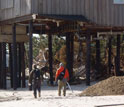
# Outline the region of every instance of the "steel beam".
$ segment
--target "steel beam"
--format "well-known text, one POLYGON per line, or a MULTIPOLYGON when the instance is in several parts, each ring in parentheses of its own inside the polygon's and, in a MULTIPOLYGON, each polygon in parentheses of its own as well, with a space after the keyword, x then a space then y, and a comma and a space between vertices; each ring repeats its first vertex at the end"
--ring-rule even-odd
POLYGON ((32 69, 33 59, 33 45, 32 41, 33 33, 33 24, 32 19, 29 24, 29 71, 30 73, 32 69))
POLYGON ((11 84, 11 88, 13 88, 13 64, 12 51, 12 45, 13 44, 9 43, 9 65, 10 77, 11 84))
POLYGON ((86 47, 87 45, 86 54, 86 85, 90 85, 90 74, 91 60, 91 36, 89 32, 87 32, 86 41, 86 47))
POLYGON ((50 82, 52 86, 53 84, 53 69, 52 65, 53 63, 53 59, 52 46, 52 35, 50 33, 48 36, 48 40, 49 54, 49 66, 50 78, 50 82))
POLYGON ((21 53, 21 43, 18 43, 18 55, 17 53, 18 57, 18 75, 19 73, 18 78, 18 87, 21 87, 21 80, 22 78, 21 77, 21 72, 22 74, 21 70, 22 72, 21 68, 22 70, 21 61, 22 60, 21 53))
POLYGON ((12 54, 13 58, 13 89, 16 90, 17 88, 17 50, 16 37, 16 24, 13 24, 13 29, 12 27, 13 33, 13 38, 12 49, 12 53, 13 55, 12 54))
POLYGON ((0 43, 0 88, 2 88, 2 43, 0 43))
POLYGON ((111 56, 112 52, 111 54, 112 46, 112 38, 110 36, 108 46, 109 49, 108 52, 108 66, 109 76, 111 73, 112 64, 111 61, 111 56))
POLYGON ((100 73, 100 40, 96 40, 96 67, 97 73, 100 73))
POLYGON ((21 66, 22 78, 22 88, 25 88, 26 87, 26 83, 24 82, 26 82, 25 75, 25 50, 24 43, 21 43, 21 59, 22 57, 21 62, 21 66))
POLYGON ((2 45, 2 51, 3 49, 2 54, 2 76, 3 80, 2 78, 3 82, 2 80, 3 84, 3 89, 6 89, 7 88, 6 84, 7 86, 6 81, 6 71, 7 73, 6 66, 6 43, 3 42, 2 45))
POLYGON ((67 64, 66 62, 66 68, 67 68, 69 72, 69 77, 71 81, 72 76, 71 71, 71 62, 70 64, 71 59, 70 50, 71 50, 70 43, 70 33, 66 33, 66 60, 67 64))
POLYGON ((116 56, 115 63, 116 61, 116 76, 120 76, 120 35, 117 35, 117 43, 116 56))
POLYGON ((71 62, 70 60, 71 66, 71 77, 73 77, 73 68, 74 56, 74 36, 75 35, 71 34, 71 39, 70 37, 71 41, 71 42, 70 46, 71 44, 70 48, 71 47, 70 53, 71 59, 70 57, 71 62))

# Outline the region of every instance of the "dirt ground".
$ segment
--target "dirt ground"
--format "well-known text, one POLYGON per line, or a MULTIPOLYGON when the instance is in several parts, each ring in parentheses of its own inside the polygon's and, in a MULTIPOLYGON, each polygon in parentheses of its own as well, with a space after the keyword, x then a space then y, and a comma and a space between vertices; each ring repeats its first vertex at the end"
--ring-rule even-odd
MULTIPOLYGON (((57 90, 57 86, 49 86, 45 84, 42 84, 41 93, 41 97, 36 99, 33 96, 33 91, 29 91, 28 88, 20 88, 15 91, 12 89, 4 90, 0 90, 0 107, 113 107, 115 106, 120 107, 124 107, 124 95, 122 95, 116 96, 118 95, 112 96, 84 96, 80 97, 79 94, 88 87, 86 86, 85 81, 84 83, 77 85, 71 85, 73 92, 71 90, 67 89, 67 93, 65 97, 63 96, 58 96, 57 90)), ((96 83, 96 82, 91 83, 91 85, 97 84, 96 83)))
POLYGON ((118 77, 115 76, 111 77, 105 80, 101 81, 94 85, 89 87, 83 91, 80 95, 81 96, 99 96, 114 95, 124 95, 124 76, 118 77))

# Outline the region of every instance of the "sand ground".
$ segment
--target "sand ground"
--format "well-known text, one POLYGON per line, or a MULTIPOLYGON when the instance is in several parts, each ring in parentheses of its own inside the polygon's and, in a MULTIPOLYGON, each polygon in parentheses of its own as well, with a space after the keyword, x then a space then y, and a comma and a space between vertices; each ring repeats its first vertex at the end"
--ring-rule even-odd
MULTIPOLYGON (((44 84, 42 85, 41 92, 41 97, 36 99, 33 96, 33 91, 29 91, 28 88, 23 89, 21 88, 20 88, 15 91, 13 91, 13 89, 4 90, 0 90, 0 107, 124 107, 124 95, 114 96, 88 96, 79 97, 78 94, 82 92, 82 90, 86 89, 87 87, 84 83, 83 84, 77 85, 72 85, 71 88, 73 89, 73 93, 72 91, 68 89, 65 97, 63 96, 58 96, 57 90, 57 86, 48 86, 44 84)), ((94 84, 93 82, 92 84, 94 84)))

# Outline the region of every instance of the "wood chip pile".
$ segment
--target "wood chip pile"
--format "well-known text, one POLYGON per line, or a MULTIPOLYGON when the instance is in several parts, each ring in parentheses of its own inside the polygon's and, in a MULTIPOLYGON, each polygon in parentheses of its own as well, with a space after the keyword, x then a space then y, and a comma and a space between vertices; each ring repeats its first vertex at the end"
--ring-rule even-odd
POLYGON ((124 95, 124 76, 119 76, 121 77, 112 76, 114 77, 111 77, 98 83, 94 85, 89 87, 83 91, 80 95, 81 96, 99 96, 114 95, 124 95))

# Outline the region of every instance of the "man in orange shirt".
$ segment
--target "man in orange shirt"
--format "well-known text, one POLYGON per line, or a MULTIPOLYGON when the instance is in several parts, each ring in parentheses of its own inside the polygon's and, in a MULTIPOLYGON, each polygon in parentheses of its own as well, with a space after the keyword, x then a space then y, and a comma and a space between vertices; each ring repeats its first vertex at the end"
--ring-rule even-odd
POLYGON ((68 80, 69 82, 69 73, 67 69, 65 68, 63 63, 59 63, 61 64, 58 66, 60 66, 56 73, 55 81, 58 81, 58 95, 61 96, 61 91, 62 87, 64 87, 63 91, 63 95, 66 96, 66 84, 68 80))

